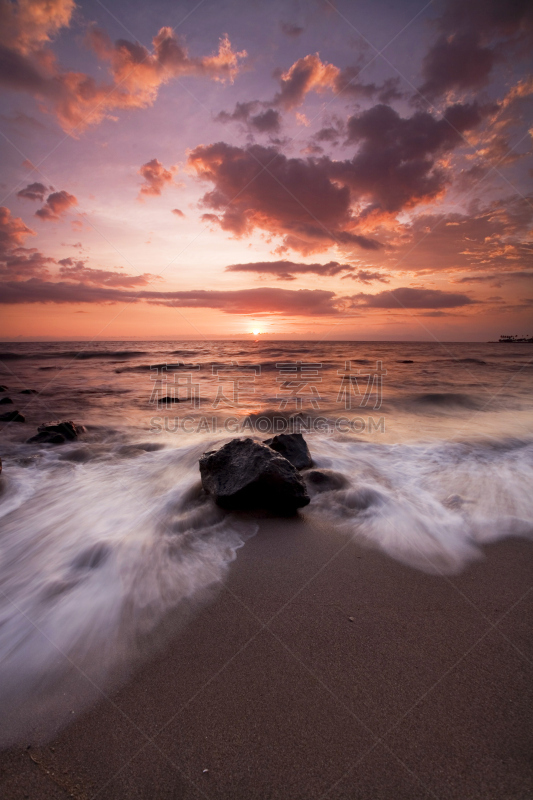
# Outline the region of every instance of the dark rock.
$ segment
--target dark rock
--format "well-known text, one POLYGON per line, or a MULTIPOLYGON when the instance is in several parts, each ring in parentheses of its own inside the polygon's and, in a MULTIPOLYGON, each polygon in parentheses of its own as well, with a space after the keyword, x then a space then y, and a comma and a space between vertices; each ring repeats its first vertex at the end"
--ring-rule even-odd
POLYGON ((27 443, 39 443, 60 444, 64 444, 66 440, 65 436, 60 433, 56 432, 48 431, 43 431, 27 440, 27 443))
POLYGON ((167 396, 158 400, 158 403, 163 404, 179 403, 180 402, 178 398, 174 397, 167 396))
POLYGON ((229 509, 264 509, 283 514, 293 513, 310 502, 304 482, 294 466, 285 458, 267 446, 249 438, 232 440, 216 451, 204 453, 199 462, 202 484, 205 491, 213 496, 219 506, 229 509))
POLYGON ((9 404, 13 404, 13 402, 10 398, 6 397, 4 397, 0 399, 0 404, 4 404, 2 405, 9 404))
POLYGON ((264 441, 264 443, 284 457, 294 466, 298 469, 305 469, 313 466, 311 455, 305 439, 301 433, 296 433, 288 434, 282 433, 264 441))
POLYGON ((4 392, 8 390, 6 386, 0 385, 0 392, 4 392))
POLYGON ((38 394, 37 390, 29 389, 26 389, 22 390, 18 393, 30 395, 33 394, 38 394))
POLYGON ((311 470, 305 474, 305 478, 306 482, 309 486, 311 491, 318 493, 335 490, 342 489, 348 486, 349 482, 343 474, 332 470, 311 470))
POLYGON ((84 426, 74 424, 71 420, 58 420, 38 426, 38 433, 57 433, 62 435, 66 440, 75 440, 80 434, 85 432, 84 426))
POLYGON ((25 417, 16 410, 13 410, 0 415, 0 422, 9 422, 13 421, 18 422, 25 422, 25 417))
POLYGON ((412 360, 403 360, 398 363, 410 364, 415 362, 412 360))

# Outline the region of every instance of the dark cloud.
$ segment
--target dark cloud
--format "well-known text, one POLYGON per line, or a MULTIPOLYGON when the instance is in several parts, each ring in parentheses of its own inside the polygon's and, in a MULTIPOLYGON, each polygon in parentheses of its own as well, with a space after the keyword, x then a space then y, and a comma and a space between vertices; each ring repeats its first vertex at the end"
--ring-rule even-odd
POLYGON ((173 183, 173 177, 177 170, 177 166, 172 166, 167 170, 163 165, 156 157, 141 166, 137 173, 143 177, 144 183, 140 189, 139 198, 149 196, 160 196, 164 188, 173 183))
POLYGON ((235 272, 249 272, 259 274, 268 274, 276 276, 280 280, 295 280, 295 274, 315 274, 325 276, 333 276, 345 271, 353 271, 353 266, 349 264, 342 264, 335 261, 331 261, 325 264, 321 264, 315 263, 309 264, 284 260, 279 260, 275 261, 255 262, 231 265, 226 267, 226 271, 235 272))
POLYGON ((46 221, 59 221, 69 208, 78 205, 77 198, 64 190, 53 193, 49 195, 44 206, 36 211, 34 215, 46 221))
POLYGON ((383 283, 389 283, 391 275, 382 272, 360 269, 355 272, 343 275, 341 279, 350 279, 359 281, 365 284, 369 284, 375 281, 383 283))
POLYGON ((212 145, 196 147, 189 155, 189 163, 200 179, 214 184, 214 189, 203 196, 203 205, 217 212, 209 215, 209 221, 238 236, 251 233, 256 227, 284 237, 284 245, 306 254, 326 249, 333 244, 355 245, 370 250, 378 249, 380 244, 355 231, 356 223, 350 208, 350 188, 341 185, 337 176, 332 180, 329 175, 331 164, 328 160, 314 161, 310 159, 288 158, 272 147, 267 148, 257 145, 241 148, 220 142, 212 145))
POLYGON ((143 302, 153 305, 181 308, 209 308, 240 315, 277 314, 288 316, 333 316, 360 308, 377 309, 439 309, 458 308, 474 304, 476 301, 464 294, 427 289, 403 288, 372 294, 361 293, 344 297, 336 297, 333 292, 322 290, 292 290, 267 287, 263 288, 240 290, 157 291, 119 289, 106 286, 94 286, 84 283, 50 282, 34 278, 25 281, 5 281, 0 284, 0 303, 7 304, 35 303, 74 304, 138 303, 143 302))
POLYGON ((294 23, 290 23, 281 21, 280 24, 280 28, 284 34, 292 38, 296 38, 300 36, 304 32, 304 28, 294 23))
POLYGON ((38 182, 34 182, 17 192, 18 197, 35 201, 43 202, 46 194, 53 189, 52 187, 48 187, 43 184, 38 182))
POLYGON ((516 280, 529 280, 533 279, 533 271, 523 270, 525 271, 507 271, 499 273, 471 276, 465 276, 461 278, 453 280, 453 283, 461 284, 466 283, 478 283, 498 281, 500 282, 516 280))
POLYGON ((388 309, 437 309, 463 307, 478 302, 463 294, 431 289, 401 287, 393 290, 385 290, 376 294, 359 293, 350 297, 352 307, 366 306, 371 308, 388 309))
POLYGON ((529 36, 533 31, 533 9, 529 0, 510 0, 506 3, 499 0, 470 0, 466 3, 462 0, 448 0, 439 22, 441 29, 450 33, 476 30, 483 36, 506 37, 521 35, 529 36))
POLYGON ((273 288, 262 288, 230 291, 203 290, 170 292, 134 291, 61 282, 51 282, 31 279, 27 281, 13 281, 0 283, 0 303, 7 304, 34 303, 94 303, 98 304, 124 302, 130 303, 145 302, 150 304, 173 307, 218 309, 230 314, 281 314, 290 316, 311 315, 326 315, 338 313, 333 292, 318 290, 292 290, 273 288))
POLYGON ((354 98, 362 98, 371 99, 375 97, 382 103, 389 103, 394 100, 402 99, 404 95, 400 90, 400 78, 388 78, 382 84, 368 83, 361 82, 358 78, 362 70, 362 66, 349 66, 339 71, 336 77, 332 88, 335 94, 350 96, 354 98))
POLYGON ((424 57, 422 71, 424 81, 419 91, 424 96, 432 99, 451 91, 477 90, 485 85, 496 62, 505 55, 512 56, 515 45, 531 39, 533 31, 533 12, 530 0, 513 0, 509 3, 498 0, 448 0, 437 23, 440 33, 439 37, 424 57))
POLYGON ((281 126, 281 116, 278 111, 272 108, 268 108, 262 111, 258 109, 264 108, 265 104, 258 101, 249 101, 247 102, 237 103, 232 113, 223 111, 218 114, 215 119, 223 123, 234 122, 240 122, 250 129, 262 133, 275 133, 279 131, 281 126))
POLYGON ((267 109, 267 110, 256 115, 250 118, 250 123, 254 128, 260 132, 274 133, 279 131, 281 126, 281 118, 279 112, 274 109, 267 109))
POLYGON ((405 119, 389 106, 380 104, 348 119, 348 142, 359 143, 359 149, 352 161, 334 162, 328 170, 331 176, 341 180, 351 188, 354 199, 365 199, 369 204, 369 210, 395 213, 436 197, 443 192, 449 181, 447 173, 438 163, 440 157, 462 143, 462 134, 476 127, 482 121, 485 111, 475 104, 457 104, 447 108, 440 120, 426 112, 419 112, 405 119))
POLYGON ((425 80, 419 90, 423 96, 432 99, 441 95, 451 89, 458 90, 478 89, 486 85, 491 71, 497 57, 495 52, 490 48, 480 45, 478 35, 470 32, 452 37, 441 36, 436 44, 428 51, 423 61, 422 73, 425 80))
POLYGON ((456 104, 447 108, 440 120, 426 112, 418 112, 409 118, 402 117, 391 107, 381 104, 348 119, 347 142, 359 146, 353 160, 335 161, 325 156, 318 158, 288 158, 274 148, 256 145, 240 148, 222 142, 196 148, 189 154, 189 164, 201 179, 212 183, 215 187, 203 196, 203 205, 215 212, 203 218, 240 237, 258 228, 283 237, 284 245, 305 254, 322 251, 334 244, 379 250, 380 244, 357 229, 369 215, 391 215, 436 198, 445 190, 451 178, 439 159, 462 143, 462 133, 477 127, 486 111, 475 104, 456 104), (357 204, 360 216, 356 217, 352 210, 357 204))

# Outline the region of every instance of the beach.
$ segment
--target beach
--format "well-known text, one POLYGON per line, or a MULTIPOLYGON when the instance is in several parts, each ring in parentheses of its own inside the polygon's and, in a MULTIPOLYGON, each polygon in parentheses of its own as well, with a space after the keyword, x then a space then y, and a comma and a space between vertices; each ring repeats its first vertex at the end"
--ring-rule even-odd
POLYGON ((181 632, 123 688, 105 697, 47 745, 12 749, 1 754, 1 793, 5 800, 24 797, 65 798, 325 798, 530 798, 533 791, 530 757, 531 725, 531 581, 533 554, 529 542, 511 540, 487 546, 484 559, 452 578, 423 574, 343 537, 330 528, 310 525, 301 519, 261 521, 261 531, 242 548, 217 596, 198 609, 181 632))
POLYGON ((291 343, 171 342, 108 342, 86 348, 80 343, 4 344, 2 370, 5 392, 27 421, 3 425, 0 582, 0 793, 3 798, 273 798, 380 798, 527 799, 533 794, 530 752, 532 550, 531 539, 533 459, 529 352, 516 346, 448 344, 439 359, 426 343, 305 343, 295 363, 291 343), (294 516, 277 517, 265 510, 224 512, 200 486, 199 458, 237 437, 260 441, 280 430, 302 430, 314 465, 301 470, 311 501, 294 516), (79 433, 59 444, 30 440, 40 424, 53 419, 73 419, 79 433), (287 393, 283 370, 313 366, 301 401, 287 393), (182 392, 190 373, 197 384, 191 403, 182 392))

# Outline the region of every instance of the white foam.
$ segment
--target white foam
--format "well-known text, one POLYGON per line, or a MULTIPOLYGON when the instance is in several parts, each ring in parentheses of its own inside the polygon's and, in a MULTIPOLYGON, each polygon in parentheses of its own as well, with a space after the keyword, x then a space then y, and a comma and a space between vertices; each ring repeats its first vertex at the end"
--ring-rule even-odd
POLYGON ((143 454, 133 459, 75 465, 43 460, 39 466, 26 469, 9 467, 10 479, 0 510, 6 511, 0 541, 0 746, 48 738, 75 714, 111 688, 168 633, 175 631, 195 606, 219 586, 236 551, 255 530, 254 523, 245 525, 191 499, 184 510, 182 500, 197 479, 198 446, 143 454))

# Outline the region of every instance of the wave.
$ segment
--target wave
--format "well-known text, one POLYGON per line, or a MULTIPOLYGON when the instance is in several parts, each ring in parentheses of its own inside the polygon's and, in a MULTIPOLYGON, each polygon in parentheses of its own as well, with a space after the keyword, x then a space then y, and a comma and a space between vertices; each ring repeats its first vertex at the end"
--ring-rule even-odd
POLYGON ((533 502, 530 489, 533 481, 533 443, 532 439, 488 440, 484 442, 442 443, 435 445, 406 445, 382 446, 317 440, 311 450, 317 467, 332 470, 339 489, 316 493, 308 510, 325 518, 361 542, 378 549, 407 565, 434 574, 456 574, 471 562, 483 557, 482 545, 511 536, 518 536, 533 539, 533 502), (341 478, 350 485, 342 487, 341 478))
POLYGON ((125 351, 121 350, 111 351, 92 351, 83 350, 79 351, 66 351, 33 353, 22 353, 6 352, 0 353, 0 360, 41 359, 70 358, 81 360, 104 358, 131 358, 146 355, 148 351, 125 351))
POLYGON ((3 480, 5 489, 0 504, 3 526, 0 567, 1 594, 0 599, 0 746, 46 740, 98 697, 96 686, 108 690, 122 680, 189 617, 193 610, 216 592, 237 550, 256 529, 254 521, 239 521, 219 510, 195 488, 199 447, 147 451, 147 444, 140 443, 136 459, 117 453, 114 462, 84 460, 80 447, 71 453, 73 464, 60 460, 59 454, 47 452, 28 469, 11 462, 3 480))

